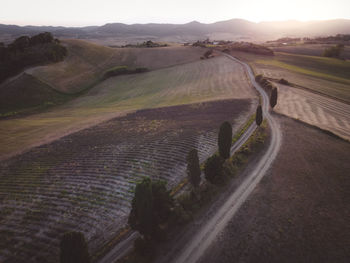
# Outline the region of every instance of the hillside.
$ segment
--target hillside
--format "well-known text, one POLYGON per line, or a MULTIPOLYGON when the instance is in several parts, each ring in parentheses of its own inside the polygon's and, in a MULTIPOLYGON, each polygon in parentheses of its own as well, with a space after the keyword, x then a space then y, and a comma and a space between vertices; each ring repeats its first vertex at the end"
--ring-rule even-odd
POLYGON ((62 62, 51 65, 33 68, 27 71, 30 74, 47 83, 55 89, 62 92, 69 93, 76 93, 92 86, 97 83, 106 71, 111 68, 117 66, 128 66, 132 68, 139 67, 145 67, 151 70, 194 61, 198 60, 202 54, 204 50, 187 47, 178 47, 174 46, 168 47, 143 49, 131 48, 112 48, 103 46, 80 40, 65 40, 61 42, 68 48, 68 57, 62 62))
MULTIPOLYGON (((175 105, 221 99, 235 98, 239 99, 256 98, 256 94, 250 85, 242 67, 238 63, 234 63, 225 57, 221 56, 206 60, 202 60, 134 75, 127 75, 110 78, 95 86, 86 93, 60 106, 53 108, 49 111, 9 120, 0 120, 0 140, 2 144, 0 151, 0 159, 10 156, 28 149, 34 146, 43 144, 71 133, 138 109, 175 105)), ((139 58, 141 62, 148 60, 139 58)), ((179 61, 181 56, 176 56, 179 61)))
POLYGON ((158 40, 174 42, 180 42, 193 41, 206 38, 233 40, 243 39, 247 41, 262 41, 274 39, 287 36, 295 36, 310 37, 350 33, 350 20, 343 19, 320 21, 311 21, 307 22, 293 21, 264 22, 256 23, 241 19, 232 19, 209 24, 200 23, 195 21, 184 24, 134 24, 130 25, 119 23, 112 23, 101 26, 78 27, 74 28, 58 27, 46 27, 32 26, 20 27, 12 25, 0 25, 0 41, 6 41, 10 38, 23 34, 33 34, 48 31, 61 38, 74 38, 102 40, 109 44, 132 42, 140 42, 146 39, 158 40))

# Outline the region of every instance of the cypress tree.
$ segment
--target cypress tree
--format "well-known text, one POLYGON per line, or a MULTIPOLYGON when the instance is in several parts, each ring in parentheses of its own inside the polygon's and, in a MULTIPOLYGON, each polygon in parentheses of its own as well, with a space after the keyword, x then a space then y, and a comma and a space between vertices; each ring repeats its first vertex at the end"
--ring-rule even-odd
POLYGON ((263 118, 262 109, 261 105, 258 105, 256 112, 256 123, 259 127, 261 125, 263 118))
POLYGON ((232 143, 232 127, 230 123, 226 121, 220 126, 220 128, 218 137, 218 141, 219 153, 222 158, 225 159, 229 158, 230 154, 230 151, 232 143))
POLYGON ((272 90, 270 98, 270 104, 271 108, 274 108, 276 106, 277 102, 277 97, 278 97, 277 93, 277 89, 275 86, 272 90))

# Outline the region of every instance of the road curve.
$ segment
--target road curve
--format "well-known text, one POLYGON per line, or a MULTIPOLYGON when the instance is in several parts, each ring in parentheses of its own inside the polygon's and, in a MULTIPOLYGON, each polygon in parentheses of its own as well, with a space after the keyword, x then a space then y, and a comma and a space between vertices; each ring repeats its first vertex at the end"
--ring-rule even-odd
MULTIPOLYGON (((246 70, 250 78, 253 85, 261 95, 263 112, 264 116, 267 120, 271 129, 271 141, 268 149, 250 174, 245 179, 237 189, 218 210, 216 214, 198 231, 188 243, 184 245, 182 249, 172 263, 196 263, 215 239, 218 233, 223 230, 227 223, 235 214, 265 174, 277 155, 282 141, 282 134, 277 123, 269 112, 269 97, 256 81, 252 70, 249 65, 227 54, 222 53, 227 57, 241 64, 246 70)), ((247 131, 248 133, 252 130, 251 126, 247 131)))

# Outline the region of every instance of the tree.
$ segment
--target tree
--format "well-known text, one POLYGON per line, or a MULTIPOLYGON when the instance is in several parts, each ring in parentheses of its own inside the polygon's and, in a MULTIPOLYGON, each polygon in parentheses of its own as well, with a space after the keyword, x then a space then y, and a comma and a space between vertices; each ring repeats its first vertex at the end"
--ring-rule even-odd
POLYGON ((131 227, 132 228, 138 231, 147 238, 152 236, 153 228, 153 205, 152 186, 150 178, 144 178, 141 182, 136 185, 135 193, 134 197, 132 201, 132 208, 129 215, 128 222, 131 227))
POLYGON ((218 142, 219 152, 220 156, 225 159, 229 158, 230 154, 230 151, 232 143, 232 127, 230 123, 226 121, 227 122, 222 123, 222 124, 220 127, 218 138, 218 142))
POLYGON ((198 152, 196 149, 192 149, 188 154, 187 159, 187 172, 188 178, 193 187, 198 187, 200 183, 201 177, 200 178, 201 172, 199 163, 198 152))
POLYGON ((220 183, 223 177, 223 165, 224 159, 218 155, 214 154, 216 155, 214 155, 207 159, 204 169, 205 177, 209 182, 213 184, 217 184, 220 183))
POLYGON ((259 127, 261 125, 263 118, 262 108, 261 105, 258 105, 256 112, 256 123, 259 127))
POLYGON ((270 105, 273 109, 275 107, 277 103, 277 99, 278 95, 277 93, 277 89, 278 88, 274 87, 271 92, 270 101, 270 105))
POLYGON ((60 263, 88 263, 90 262, 90 258, 86 241, 85 240, 83 233, 77 232, 69 232, 64 234, 61 240, 60 245, 60 263))
POLYGON ((157 180, 153 181, 152 182, 152 189, 153 211, 153 222, 157 225, 161 224, 167 221, 169 218, 171 214, 171 210, 173 206, 173 199, 170 194, 170 191, 167 190, 165 181, 157 180))
POLYGON ((132 201, 132 208, 129 215, 128 222, 131 228, 138 231, 142 235, 144 236, 146 240, 151 240, 160 236, 160 232, 159 225, 167 222, 171 215, 171 212, 174 205, 173 199, 170 195, 170 191, 166 190, 166 182, 158 180, 152 182, 150 178, 144 178, 141 182, 136 185, 134 197, 132 201))

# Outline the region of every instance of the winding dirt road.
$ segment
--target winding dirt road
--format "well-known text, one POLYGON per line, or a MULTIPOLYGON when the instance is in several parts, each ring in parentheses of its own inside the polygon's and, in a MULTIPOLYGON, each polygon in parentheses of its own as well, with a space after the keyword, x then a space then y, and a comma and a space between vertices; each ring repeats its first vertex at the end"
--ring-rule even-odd
MULTIPOLYGON (((199 260, 199 259, 204 252, 214 240, 217 235, 226 225, 256 186, 264 175, 274 160, 279 150, 281 144, 282 136, 281 132, 277 123, 269 113, 269 98, 265 91, 255 81, 255 77, 251 69, 248 65, 229 55, 223 54, 225 56, 242 65, 248 74, 251 81, 262 97, 264 117, 268 120, 271 131, 271 143, 268 149, 251 173, 243 182, 239 187, 218 210, 216 214, 198 231, 188 243, 182 246, 183 248, 178 255, 173 261, 173 263, 185 263, 189 262, 193 263, 199 260)), ((105 263, 114 261, 121 258, 132 249, 134 240, 138 237, 137 233, 133 231, 126 238, 107 253, 103 258, 99 260, 99 263, 105 263)), ((231 147, 231 154, 235 153, 250 137, 257 127, 254 121, 236 143, 231 147)))
POLYGON ((271 142, 267 151, 250 174, 232 195, 227 200, 217 212, 193 237, 188 243, 183 246, 183 249, 172 262, 175 263, 184 263, 189 262, 194 263, 198 261, 205 251, 215 239, 219 232, 222 231, 228 222, 235 214, 265 174, 276 157, 281 145, 282 138, 282 134, 277 123, 269 112, 269 99, 266 93, 255 81, 254 75, 251 69, 248 65, 229 55, 223 54, 227 57, 241 64, 246 70, 254 86, 262 96, 263 110, 264 115, 268 122, 271 129, 271 142))

